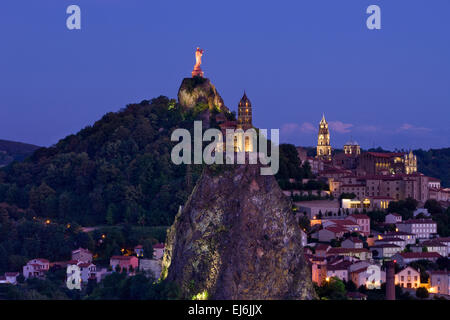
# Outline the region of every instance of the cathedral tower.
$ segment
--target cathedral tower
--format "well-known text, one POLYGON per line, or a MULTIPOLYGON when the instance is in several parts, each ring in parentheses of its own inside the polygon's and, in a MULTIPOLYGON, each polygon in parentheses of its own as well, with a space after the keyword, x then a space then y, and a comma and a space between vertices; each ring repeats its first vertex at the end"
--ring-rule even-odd
POLYGON ((324 114, 319 125, 318 141, 317 148, 317 157, 322 159, 325 160, 331 160, 331 153, 330 136, 328 126, 328 124, 325 119, 325 118, 324 114))
POLYGON ((248 128, 252 127, 252 106, 250 101, 247 97, 245 91, 244 94, 239 103, 238 108, 238 124, 241 125, 244 130, 248 128))

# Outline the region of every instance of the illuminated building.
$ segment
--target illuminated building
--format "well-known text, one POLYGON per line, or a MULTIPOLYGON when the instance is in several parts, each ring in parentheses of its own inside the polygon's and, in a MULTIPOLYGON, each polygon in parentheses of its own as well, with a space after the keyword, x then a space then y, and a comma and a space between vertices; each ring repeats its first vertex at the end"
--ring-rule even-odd
POLYGON ((329 131, 328 124, 325 119, 325 118, 324 114, 319 125, 318 141, 317 148, 317 157, 324 160, 331 160, 331 154, 330 135, 329 131))

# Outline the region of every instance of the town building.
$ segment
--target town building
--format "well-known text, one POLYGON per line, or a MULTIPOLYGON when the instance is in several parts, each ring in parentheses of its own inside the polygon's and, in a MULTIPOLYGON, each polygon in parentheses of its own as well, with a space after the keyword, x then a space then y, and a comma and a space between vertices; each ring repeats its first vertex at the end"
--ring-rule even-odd
POLYGON ((395 244, 385 243, 383 244, 377 244, 369 248, 372 253, 372 257, 379 259, 389 258, 402 251, 402 247, 399 246, 395 244))
POLYGON ((405 241, 405 246, 408 245, 412 245, 416 243, 416 235, 413 234, 408 232, 398 231, 396 232, 387 232, 383 234, 379 234, 377 237, 377 240, 382 240, 385 238, 399 238, 405 241))
POLYGON ((401 231, 414 234, 418 239, 429 239, 432 235, 436 235, 437 231, 437 223, 430 219, 410 219, 397 224, 396 225, 399 231, 401 231))
POLYGON ((29 261, 28 262, 23 268, 23 275, 25 279, 32 278, 41 278, 45 277, 45 274, 49 269, 50 262, 46 259, 38 258, 37 259, 33 259, 29 261))
POLYGON ((355 237, 351 237, 343 241, 342 240, 341 247, 346 248, 363 248, 363 241, 360 239, 355 237))
POLYGON ((434 262, 438 259, 442 257, 442 256, 435 252, 400 252, 392 256, 392 260, 393 259, 401 266, 403 266, 415 261, 422 260, 428 260, 434 262))
POLYGON ((412 246, 411 249, 414 252, 423 252, 424 250, 427 252, 435 252, 444 257, 447 257, 449 253, 448 248, 448 246, 444 243, 440 242, 438 238, 430 240, 429 240, 422 242, 415 246, 412 246))
POLYGON ((430 275, 429 282, 430 286, 428 290, 430 293, 437 294, 450 295, 450 272, 446 270, 439 270, 435 271, 428 271, 429 277, 430 275))
POLYGON ((18 277, 20 273, 18 272, 7 272, 3 275, 5 276, 0 276, 0 284, 10 284, 14 285, 17 284, 17 277, 18 277))
POLYGON ((158 243, 153 246, 153 253, 154 259, 156 259, 158 260, 163 258, 165 246, 163 243, 158 243))
POLYGON ((81 261, 84 262, 88 263, 92 262, 93 258, 93 257, 92 253, 88 250, 83 248, 79 248, 77 249, 72 251, 71 256, 71 260, 81 261))
POLYGON ((116 271, 118 267, 119 268, 121 273, 124 270, 128 272, 131 272, 138 269, 139 263, 138 258, 135 256, 112 256, 110 259, 110 267, 111 265, 113 271, 116 271))
POLYGON ((363 234, 364 236, 368 236, 370 233, 370 219, 367 215, 363 214, 353 214, 349 216, 348 215, 347 219, 353 221, 359 226, 360 226, 359 232, 363 234))
POLYGON ((394 224, 401 223, 402 221, 402 216, 396 213, 390 213, 385 216, 385 223, 390 224, 394 224))
POLYGON ((325 116, 323 115, 319 125, 318 141, 317 148, 317 158, 329 161, 331 160, 331 155, 332 151, 330 143, 330 135, 327 121, 325 120, 325 116))
POLYGON ((403 288, 414 288, 416 289, 420 287, 420 273, 416 270, 413 268, 408 266, 406 268, 395 274, 395 285, 398 285, 403 288))

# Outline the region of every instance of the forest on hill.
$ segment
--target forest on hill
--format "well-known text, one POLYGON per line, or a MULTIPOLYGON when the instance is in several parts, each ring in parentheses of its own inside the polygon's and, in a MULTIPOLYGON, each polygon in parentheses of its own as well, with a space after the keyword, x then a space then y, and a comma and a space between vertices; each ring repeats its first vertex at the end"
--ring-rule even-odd
POLYGON ((4 202, 25 210, 35 216, 48 218, 62 223, 76 222, 84 226, 103 224, 127 223, 148 226, 170 225, 180 205, 184 204, 201 172, 201 165, 191 165, 188 171, 185 165, 174 165, 170 159, 170 152, 175 143, 170 141, 170 136, 173 130, 180 127, 191 129, 198 110, 182 108, 175 100, 171 100, 166 97, 159 97, 150 101, 146 100, 138 104, 131 104, 119 112, 110 112, 92 126, 88 126, 76 134, 67 136, 52 147, 39 149, 24 161, 14 163, 0 170, 0 203, 4 202))
POLYGON ((21 161, 31 154, 40 147, 30 144, 5 140, 0 140, 0 167, 5 166, 14 161, 21 161))

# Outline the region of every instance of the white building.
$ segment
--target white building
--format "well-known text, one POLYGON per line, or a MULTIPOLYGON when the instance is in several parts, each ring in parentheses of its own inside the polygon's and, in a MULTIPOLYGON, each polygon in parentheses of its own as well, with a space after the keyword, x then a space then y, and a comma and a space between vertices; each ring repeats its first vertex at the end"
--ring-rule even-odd
POLYGON ((34 259, 29 261, 23 268, 23 275, 25 279, 32 278, 41 278, 45 276, 45 271, 46 273, 49 269, 49 261, 45 259, 37 258, 39 259, 34 259))
POLYGON ((389 232, 384 234, 380 234, 377 236, 377 240, 381 240, 385 238, 399 238, 405 241, 405 246, 409 244, 410 245, 412 245, 416 243, 416 237, 414 234, 406 232, 402 232, 398 231, 400 232, 389 232))
POLYGON ((395 275, 395 284, 401 286, 399 287, 408 288, 414 288, 416 289, 420 287, 420 273, 416 270, 411 267, 406 267, 406 268, 402 270, 395 275))
POLYGON ((436 239, 432 239, 432 240, 425 241, 416 246, 410 248, 414 252, 422 252, 424 247, 425 247, 427 252, 435 252, 439 254, 444 257, 448 257, 448 249, 447 245, 441 242, 436 239))
POLYGON ((392 224, 396 224, 402 222, 402 216, 398 214, 394 213, 390 213, 385 216, 385 223, 392 224))
POLYGON ((372 253, 373 258, 389 258, 402 251, 403 250, 400 246, 393 244, 386 243, 384 244, 380 244, 373 246, 369 248, 372 253))
POLYGON ((341 243, 341 247, 346 248, 363 248, 363 242, 362 240, 358 238, 353 237, 345 240, 341 243))
POLYGON ((382 283, 386 282, 386 276, 385 272, 381 270, 380 266, 373 264, 355 270, 351 272, 351 279, 357 287, 364 286, 368 289, 379 289, 382 283))
POLYGON ((422 239, 429 239, 433 235, 437 234, 437 223, 429 219, 411 219, 406 221, 405 221, 396 225, 399 231, 407 232, 416 235, 417 238, 422 239))

